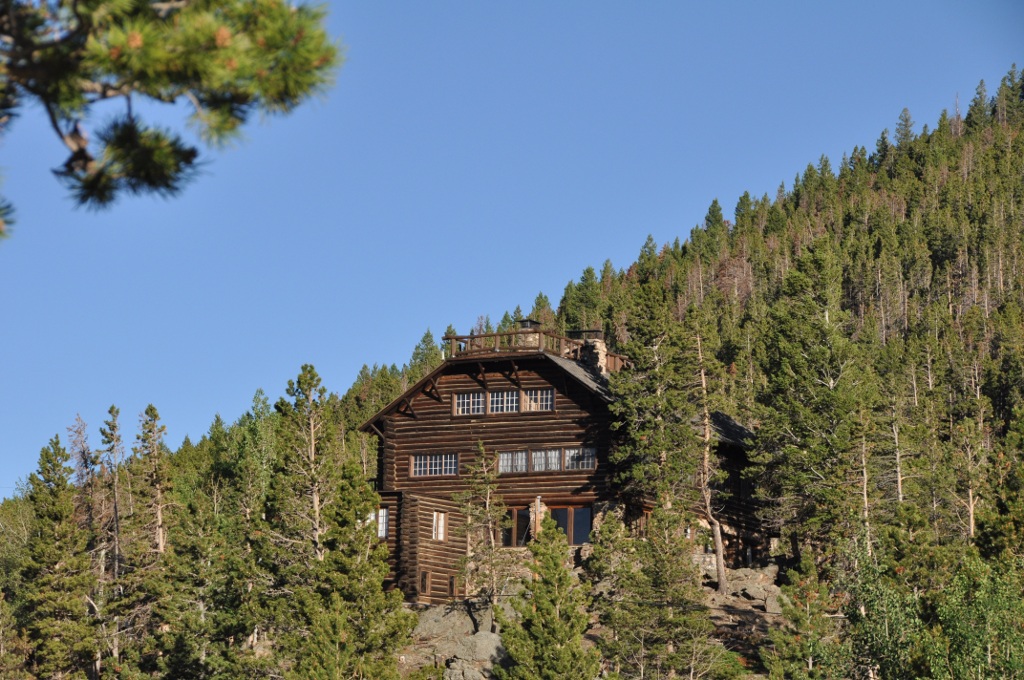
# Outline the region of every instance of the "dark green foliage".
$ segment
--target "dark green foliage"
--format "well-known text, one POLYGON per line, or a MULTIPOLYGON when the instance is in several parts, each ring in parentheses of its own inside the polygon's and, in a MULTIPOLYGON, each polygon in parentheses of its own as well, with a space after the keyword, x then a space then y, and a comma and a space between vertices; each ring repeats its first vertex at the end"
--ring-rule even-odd
POLYGON ((117 408, 101 430, 103 450, 92 453, 77 426, 72 431, 79 468, 72 486, 69 456, 56 439, 45 449, 25 495, 0 504, 1 561, 14 569, 3 573, 0 608, 0 666, 4 677, 143 678, 337 677, 352 678, 396 678, 396 649, 407 641, 413 617, 403 609, 401 592, 381 589, 387 573, 386 548, 367 518, 379 505, 357 457, 342 455, 339 399, 325 391, 312 367, 306 365, 273 412, 261 391, 254 399, 252 410, 232 426, 216 418, 207 434, 196 445, 187 440, 172 454, 162 442, 164 427, 152 405, 142 414, 132 458, 124 459, 117 408), (86 472, 100 458, 104 465, 86 472))
MULTIPOLYGON (((676 536, 694 509, 707 513, 702 487, 710 487, 712 512, 721 496, 714 467, 704 468, 703 412, 717 408, 735 417, 755 433, 750 481, 769 504, 766 518, 786 537, 776 558, 802 565, 788 576, 785 625, 764 650, 763 661, 775 677, 1020 677, 1020 626, 1024 427, 1024 81, 1013 67, 993 93, 980 87, 964 119, 957 111, 918 131, 907 110, 869 152, 856 146, 834 167, 824 156, 771 196, 741 196, 731 226, 716 199, 689 238, 661 246, 648 237, 634 263, 622 270, 588 268, 568 285, 556 313, 542 292, 528 314, 555 331, 568 324, 604 329, 610 348, 630 357, 632 368, 612 376, 617 445, 611 453, 624 496, 679 513, 666 536, 676 536)), ((393 652, 409 630, 396 596, 382 594, 383 557, 367 517, 377 505, 364 480, 376 472, 376 443, 355 429, 438 364, 435 342, 428 332, 405 365, 367 365, 341 399, 325 391, 307 366, 274 412, 259 394, 250 413, 232 426, 216 421, 207 436, 172 453, 162 445, 158 416, 147 408, 134 456, 125 460, 115 408, 102 431, 101 461, 73 434, 77 484, 54 483, 53 498, 70 498, 72 522, 39 523, 47 496, 36 486, 0 505, 0 666, 7 675, 36 671, 24 664, 79 664, 75 672, 107 677, 393 677, 393 652), (42 631, 67 625, 76 642, 61 649, 42 631), (46 564, 72 570, 57 584, 46 564), (77 615, 55 616, 51 599, 77 615), (58 548, 72 559, 54 561, 58 548)), ((578 587, 564 568, 564 547, 535 557, 537 574, 508 641, 515 660, 507 677, 527 677, 578 659, 573 671, 596 676, 577 638, 587 624, 578 587)), ((642 540, 608 524, 599 531, 608 547, 593 566, 621 593, 673 592, 671 601, 691 600, 684 541, 642 540), (639 558, 626 563, 612 559, 616 552, 639 558)), ((610 629, 695 630, 700 644, 713 643, 696 608, 643 608, 622 596, 600 612, 610 629)), ((647 649, 680 675, 682 641, 671 647, 662 636, 647 649)), ((606 660, 631 674, 623 635, 602 642, 606 660)), ((109 20, 125 60, 127 52, 126 8, 109 20)), ((41 460, 39 483, 67 475, 66 465, 41 460)), ((68 86, 65 125, 76 122, 75 87, 68 86)), ((11 112, 10 87, 0 95, 0 130, 11 112)), ((287 98, 288 82, 276 73, 268 87, 287 98)), ((485 314, 472 331, 494 330, 485 314)), ((503 330, 522 314, 502 317, 503 330)))
POLYGON ((840 618, 842 601, 831 592, 828 583, 820 581, 817 567, 809 556, 805 556, 798 571, 790 571, 788 575, 789 585, 783 587, 783 613, 787 624, 771 633, 771 645, 762 648, 762 658, 772 680, 790 678, 802 680, 837 679, 848 677, 851 666, 849 647, 842 634, 842 622, 840 618))
POLYGON ((70 457, 56 436, 40 454, 38 471, 29 476, 27 498, 33 509, 34 519, 22 573, 24 588, 18 595, 26 638, 31 648, 28 666, 34 675, 42 677, 84 677, 83 669, 89 666, 93 634, 89 620, 88 599, 94 580, 86 548, 89 536, 77 524, 74 505, 75 490, 71 483, 72 470, 67 464, 70 457))
MULTIPOLYGON (((323 29, 323 10, 270 0, 218 0, 214 2, 152 3, 93 0, 87 6, 62 0, 41 5, 20 0, 4 0, 0 5, 0 135, 25 103, 37 103, 70 155, 56 172, 81 206, 104 207, 123 194, 175 195, 196 174, 198 150, 175 132, 144 124, 130 101, 141 98, 164 103, 186 101, 193 106, 191 121, 204 141, 215 145, 235 137, 254 113, 286 113, 326 86, 340 56, 323 29), (91 144, 87 130, 95 103, 120 98, 127 103, 124 113, 96 130, 91 144)), ((10 205, 0 202, 0 235, 9 223, 10 205)))
POLYGON ((970 555, 960 566, 951 584, 938 597, 936 612, 937 626, 934 630, 930 653, 931 677, 944 680, 964 678, 1024 678, 1024 629, 1020 626, 1024 618, 1024 593, 1019 568, 1015 564, 990 565, 970 555))
POLYGON ((590 602, 586 588, 569 569, 569 550, 565 536, 549 516, 544 516, 539 537, 528 546, 534 562, 531 566, 534 576, 523 584, 523 590, 511 603, 516 616, 511 617, 496 609, 501 628, 502 643, 508 656, 502 667, 494 669, 498 677, 507 680, 594 680, 600 673, 600 659, 596 650, 583 646, 583 634, 588 625, 587 608, 590 602))
MULTIPOLYGON (((466 606, 470 612, 498 605, 510 584, 516 580, 519 569, 519 558, 515 552, 505 549, 500 542, 501 533, 512 525, 506 514, 507 508, 498 490, 500 474, 498 456, 494 451, 488 452, 480 442, 475 461, 466 467, 466 489, 453 495, 452 499, 458 504, 465 519, 465 536, 467 543, 467 553, 460 566, 460 575, 465 586, 466 606)), ((496 625, 496 620, 492 618, 492 626, 496 625)))
POLYGON ((592 567, 604 595, 595 604, 605 630, 598 644, 603 656, 619 678, 705 677, 720 678, 737 677, 739 666, 734 656, 712 638, 713 627, 704 604, 697 570, 692 558, 695 543, 685 535, 693 527, 678 510, 658 508, 651 514, 643 535, 631 534, 616 516, 610 514, 600 526, 592 567))

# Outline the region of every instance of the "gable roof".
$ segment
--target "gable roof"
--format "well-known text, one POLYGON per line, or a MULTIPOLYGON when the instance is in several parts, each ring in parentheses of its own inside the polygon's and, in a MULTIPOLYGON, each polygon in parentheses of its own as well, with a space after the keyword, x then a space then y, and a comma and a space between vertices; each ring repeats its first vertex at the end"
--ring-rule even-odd
POLYGON ((606 403, 611 403, 613 398, 608 388, 608 379, 596 371, 574 360, 561 357, 542 351, 537 352, 509 354, 498 353, 492 356, 482 355, 449 358, 357 428, 363 432, 379 432, 378 421, 394 412, 404 403, 409 401, 426 387, 437 380, 437 377, 451 367, 465 364, 492 363, 540 359, 549 361, 576 382, 606 403))

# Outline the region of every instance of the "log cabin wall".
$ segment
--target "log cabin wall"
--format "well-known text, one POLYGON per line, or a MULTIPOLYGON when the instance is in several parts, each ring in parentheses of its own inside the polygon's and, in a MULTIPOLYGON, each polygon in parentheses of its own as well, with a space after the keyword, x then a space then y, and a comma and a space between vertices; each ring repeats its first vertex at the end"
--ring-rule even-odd
MULTIPOLYGON (((618 501, 608 454, 612 444, 611 423, 605 379, 572 359, 541 353, 495 351, 451 358, 361 428, 379 435, 377 488, 392 517, 387 536, 391 570, 390 582, 400 588, 412 602, 441 604, 460 594, 459 566, 466 553, 464 519, 451 497, 466 489, 470 467, 477 461, 480 445, 489 454, 522 452, 526 465, 507 469, 498 477, 498 492, 515 520, 504 545, 523 545, 530 509, 539 498, 576 546, 589 541, 591 524, 600 509, 618 501), (551 404, 535 410, 526 409, 527 395, 551 389, 551 404), (561 455, 559 469, 534 470, 534 456, 561 455), (493 406, 490 394, 515 395, 515 407, 507 410, 493 406), (570 450, 580 455, 585 447, 594 456, 584 465, 568 465, 570 450), (462 408, 473 399, 467 395, 477 395, 476 408, 462 408), (439 521, 443 522, 443 538, 439 538, 439 521)), ((761 531, 742 472, 747 463, 742 441, 749 433, 723 414, 715 414, 719 438, 718 453, 729 478, 724 484, 733 494, 722 508, 731 562, 736 566, 749 561, 767 537, 761 531)))
POLYGON ((610 418, 605 397, 574 378, 555 362, 543 356, 519 357, 512 359, 498 357, 469 361, 449 361, 439 373, 373 422, 379 437, 377 485, 384 503, 395 507, 388 537, 393 582, 414 601, 434 604, 450 600, 453 587, 460 588, 457 576, 460 562, 466 552, 465 537, 459 533, 465 522, 451 496, 466 488, 469 468, 476 462, 481 444, 488 453, 558 451, 564 462, 567 451, 586 447, 593 450, 594 466, 583 469, 508 472, 499 476, 499 492, 508 508, 529 507, 539 495, 547 506, 588 507, 595 502, 611 500, 613 493, 608 455, 610 444, 610 418), (457 415, 456 394, 483 393, 485 414, 457 415), (528 390, 549 390, 554 393, 551 410, 524 411, 524 398, 528 390), (520 400, 515 411, 490 414, 490 392, 514 392, 520 400), (426 474, 415 474, 414 457, 453 456, 446 464, 426 474), (435 539, 437 512, 446 513, 446 541, 435 539))
POLYGON ((547 503, 589 502, 610 497, 608 456, 610 419, 606 403, 598 396, 571 378, 548 360, 538 359, 530 362, 517 362, 515 375, 510 361, 476 362, 472 364, 454 364, 436 380, 435 387, 412 395, 406 408, 399 408, 384 419, 382 459, 379 488, 447 498, 463 489, 468 468, 476 461, 480 444, 488 452, 526 451, 586 446, 595 448, 597 460, 595 469, 512 473, 500 475, 500 486, 506 505, 528 503, 540 494, 547 503), (470 415, 454 415, 453 401, 459 393, 544 389, 554 387, 554 409, 549 411, 470 415), (412 468, 414 455, 457 454, 457 475, 415 475, 412 468))
POLYGON ((455 503, 449 499, 415 496, 415 513, 406 515, 404 525, 409 532, 416 548, 407 552, 415 555, 415 562, 405 565, 403 576, 405 582, 404 593, 414 593, 415 602, 427 604, 439 604, 449 601, 461 593, 458 575, 461 561, 466 554, 465 522, 455 503))
POLYGON ((389 573, 384 586, 389 588, 396 585, 396 577, 401 569, 399 557, 402 553, 402 546, 400 534, 402 506, 402 494, 398 492, 379 491, 380 501, 377 520, 378 524, 378 536, 385 540, 388 551, 388 561, 389 573), (380 529, 381 511, 386 512, 386 525, 384 533, 380 529), (381 537, 381 532, 386 535, 381 537))

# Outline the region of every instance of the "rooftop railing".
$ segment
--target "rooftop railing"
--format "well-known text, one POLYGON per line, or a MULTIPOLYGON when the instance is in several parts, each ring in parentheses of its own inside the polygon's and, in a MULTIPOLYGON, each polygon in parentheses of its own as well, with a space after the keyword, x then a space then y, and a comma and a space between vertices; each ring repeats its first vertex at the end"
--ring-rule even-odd
MULTIPOLYGON (((529 328, 509 331, 468 335, 445 336, 446 357, 455 358, 498 353, 525 353, 542 351, 546 353, 579 361, 583 358, 582 354, 587 341, 562 336, 547 330, 536 328, 529 328)), ((608 372, 616 372, 625 366, 625 357, 612 353, 606 353, 606 364, 608 372)))

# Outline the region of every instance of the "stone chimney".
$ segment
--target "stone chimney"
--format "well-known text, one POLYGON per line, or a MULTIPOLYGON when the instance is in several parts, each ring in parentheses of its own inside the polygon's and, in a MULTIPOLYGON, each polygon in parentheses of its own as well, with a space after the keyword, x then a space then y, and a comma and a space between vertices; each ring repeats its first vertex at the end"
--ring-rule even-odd
POLYGON ((598 330, 570 331, 571 338, 582 340, 583 344, 579 352, 579 362, 603 375, 608 375, 607 358, 607 346, 604 340, 602 331, 598 330))

